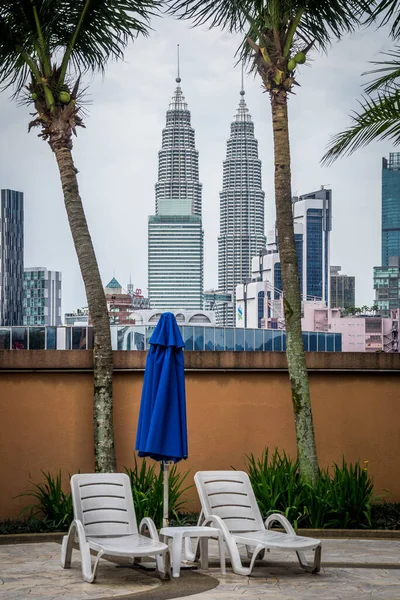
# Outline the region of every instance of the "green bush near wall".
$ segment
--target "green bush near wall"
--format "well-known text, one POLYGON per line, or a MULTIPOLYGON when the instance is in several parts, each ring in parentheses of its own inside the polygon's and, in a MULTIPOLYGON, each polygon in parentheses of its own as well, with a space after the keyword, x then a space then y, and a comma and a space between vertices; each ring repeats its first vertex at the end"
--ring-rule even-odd
MULTIPOLYGON (((53 531, 67 531, 73 519, 72 495, 70 491, 64 492, 62 488, 62 474, 60 470, 55 477, 48 472, 42 471, 44 481, 39 483, 31 483, 31 488, 18 496, 30 497, 34 499, 34 503, 25 508, 21 514, 29 514, 27 521, 27 529, 32 532, 53 531)), ((133 469, 124 468, 125 472, 129 477, 131 484, 136 515, 138 525, 144 516, 151 517, 159 529, 162 525, 163 507, 163 474, 159 464, 152 461, 151 465, 145 458, 139 465, 135 456, 133 469)), ((185 486, 185 481, 190 471, 178 472, 175 465, 170 469, 169 478, 169 508, 170 518, 175 522, 179 522, 186 503, 181 496, 192 486, 185 486)), ((21 522, 11 521, 5 521, 0 526, 0 533, 11 533, 10 529, 21 528, 21 522)))
POLYGON ((276 449, 271 453, 267 448, 259 459, 252 455, 246 456, 246 467, 262 514, 265 518, 275 512, 285 515, 295 528, 319 528, 354 529, 371 527, 371 510, 373 501, 377 499, 373 490, 373 482, 368 475, 367 462, 362 468, 359 463, 347 464, 344 458, 341 465, 334 464, 332 469, 321 469, 315 485, 311 485, 303 481, 300 475, 298 461, 290 458, 276 449))
MULTIPOLYGON (((367 464, 347 464, 344 459, 341 465, 334 465, 331 469, 321 470, 315 486, 310 486, 301 480, 297 461, 276 450, 271 453, 267 448, 261 457, 246 456, 246 466, 263 518, 274 512, 284 514, 295 527, 349 529, 365 528, 380 529, 400 529, 400 503, 376 502, 378 498, 374 494, 372 481, 368 474, 367 464)), ((0 534, 37 533, 67 530, 73 517, 71 492, 62 490, 62 475, 60 470, 55 476, 43 471, 43 482, 31 484, 31 488, 21 495, 33 498, 35 502, 24 510, 25 520, 7 520, 0 523, 0 534)), ((161 528, 163 499, 163 475, 158 464, 144 460, 139 464, 135 457, 133 469, 124 468, 131 482, 136 513, 138 523, 145 516, 150 516, 161 528)), ((184 499, 184 494, 191 486, 185 486, 190 471, 178 472, 175 466, 170 469, 169 485, 170 501, 170 517, 172 525, 196 523, 198 514, 185 512, 189 508, 184 499)))

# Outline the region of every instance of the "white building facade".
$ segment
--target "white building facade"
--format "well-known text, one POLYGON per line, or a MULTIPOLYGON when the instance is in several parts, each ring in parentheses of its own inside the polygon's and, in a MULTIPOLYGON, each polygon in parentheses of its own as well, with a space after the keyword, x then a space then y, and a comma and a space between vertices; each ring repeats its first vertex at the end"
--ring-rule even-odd
POLYGON ((162 133, 162 148, 159 154, 158 181, 155 187, 156 200, 155 204, 156 214, 149 217, 148 232, 148 290, 151 307, 155 309, 170 310, 176 309, 199 310, 203 305, 204 251, 204 235, 202 227, 202 186, 199 180, 198 152, 195 147, 195 134, 191 124, 191 116, 180 86, 181 78, 177 77, 177 86, 166 116, 166 126, 162 133))
POLYGON ((30 326, 36 325, 59 326, 62 322, 61 310, 62 298, 62 274, 58 271, 53 271, 43 267, 24 268, 23 295, 23 324, 30 326))

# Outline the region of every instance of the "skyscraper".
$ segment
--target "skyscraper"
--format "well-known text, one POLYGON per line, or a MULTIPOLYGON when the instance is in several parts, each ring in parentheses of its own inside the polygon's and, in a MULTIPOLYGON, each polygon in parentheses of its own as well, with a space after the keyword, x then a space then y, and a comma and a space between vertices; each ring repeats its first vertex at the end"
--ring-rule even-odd
POLYGON ((389 153, 389 160, 382 158, 382 266, 388 266, 390 257, 400 256, 400 153, 389 153))
POLYGON ((264 201, 265 195, 262 189, 261 162, 258 157, 258 143, 254 135, 254 126, 244 98, 245 93, 242 85, 238 109, 231 124, 231 135, 227 142, 227 152, 223 167, 223 184, 220 196, 220 234, 218 240, 218 287, 221 292, 232 295, 233 304, 220 307, 223 312, 221 320, 224 326, 234 326, 235 322, 234 306, 236 286, 250 276, 252 259, 266 246, 266 238, 264 232, 264 201))
POLYGON ((23 282, 24 234, 23 230, 24 222, 23 192, 17 191, 2 188, 0 202, 0 325, 8 326, 13 325, 23 325, 23 282))
POLYGON ((324 301, 328 306, 330 298, 329 294, 330 282, 330 234, 332 227, 332 191, 323 187, 321 189, 293 199, 293 210, 295 230, 297 226, 303 237, 303 245, 302 252, 298 251, 299 268, 302 272, 301 285, 304 300, 316 299, 324 301))
POLYGON ((24 313, 23 324, 30 326, 41 325, 54 326, 58 326, 62 324, 61 311, 61 290, 62 282, 61 271, 51 271, 44 267, 37 267, 35 268, 25 268, 23 285, 24 291, 24 297, 23 301, 24 309, 24 313))
POLYGON ((162 147, 159 153, 158 182, 155 187, 155 216, 149 216, 148 233, 148 289, 151 308, 170 309, 180 308, 187 309, 201 309, 203 305, 203 234, 201 217, 202 211, 202 186, 199 180, 198 152, 195 147, 195 132, 191 125, 191 115, 181 89, 181 80, 178 67, 177 85, 166 115, 166 125, 162 133, 162 147))

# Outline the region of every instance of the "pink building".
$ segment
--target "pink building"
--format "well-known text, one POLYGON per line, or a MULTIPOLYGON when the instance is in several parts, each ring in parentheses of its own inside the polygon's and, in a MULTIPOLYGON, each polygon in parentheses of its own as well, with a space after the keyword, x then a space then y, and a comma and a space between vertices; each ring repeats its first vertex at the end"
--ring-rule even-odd
POLYGON ((342 334, 342 352, 375 352, 379 351, 394 352, 399 352, 398 334, 400 315, 400 309, 392 310, 390 317, 382 317, 374 315, 350 316, 342 317, 340 309, 330 309, 325 307, 323 303, 313 302, 308 302, 303 305, 302 329, 306 331, 316 331, 336 332, 342 334))

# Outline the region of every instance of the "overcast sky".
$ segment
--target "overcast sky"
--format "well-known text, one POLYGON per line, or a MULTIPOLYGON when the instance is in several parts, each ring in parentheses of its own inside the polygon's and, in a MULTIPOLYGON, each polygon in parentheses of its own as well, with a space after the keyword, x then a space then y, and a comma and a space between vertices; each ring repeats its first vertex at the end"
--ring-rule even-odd
MULTIPOLYGON (((234 54, 239 40, 215 30, 190 29, 188 24, 168 18, 154 20, 152 38, 140 40, 129 46, 123 63, 110 63, 104 79, 97 75, 90 83, 90 105, 85 130, 79 130, 74 149, 81 192, 104 284, 114 275, 125 287, 131 274, 134 285, 147 293, 147 217, 154 212, 154 186, 157 175, 157 161, 166 111, 176 84, 176 44, 180 43, 182 88, 191 111, 200 163, 200 180, 203 184, 203 224, 205 232, 205 288, 217 287, 217 239, 219 228, 219 193, 222 183, 222 167, 231 121, 239 100, 240 69, 235 67, 234 54)), ((370 68, 368 61, 377 59, 380 52, 391 48, 387 30, 370 30, 345 39, 331 48, 327 56, 314 55, 312 66, 301 67, 297 95, 290 98, 290 129, 292 153, 292 188, 294 194, 303 194, 329 184, 333 191, 333 228, 331 240, 331 264, 341 265, 345 273, 356 276, 356 304, 373 304, 372 268, 380 262, 381 157, 394 150, 389 143, 375 143, 329 168, 321 167, 319 163, 330 136, 349 124, 348 113, 357 106, 363 80, 361 73, 370 68)), ((0 97, 0 187, 21 190, 25 196, 25 266, 43 266, 63 272, 63 310, 68 311, 86 305, 84 290, 67 222, 56 163, 49 146, 32 132, 27 135, 28 109, 16 105, 5 91, 0 97)), ((266 194, 266 231, 274 224, 273 155, 270 108, 267 95, 262 93, 259 79, 250 75, 245 80, 246 100, 254 122, 263 170, 263 188, 266 194)))

